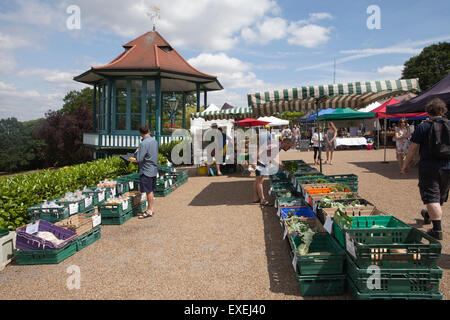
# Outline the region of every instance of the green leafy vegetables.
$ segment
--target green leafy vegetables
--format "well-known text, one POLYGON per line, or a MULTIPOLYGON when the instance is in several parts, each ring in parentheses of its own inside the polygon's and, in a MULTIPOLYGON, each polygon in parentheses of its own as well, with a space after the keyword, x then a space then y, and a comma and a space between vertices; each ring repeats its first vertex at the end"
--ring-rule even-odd
POLYGON ((294 214, 295 210, 290 210, 288 214, 287 218, 283 220, 286 224, 289 233, 296 233, 298 238, 300 241, 297 248, 298 253, 300 256, 307 255, 314 236, 317 232, 316 228, 312 229, 309 224, 303 221, 301 217, 299 217, 294 214))

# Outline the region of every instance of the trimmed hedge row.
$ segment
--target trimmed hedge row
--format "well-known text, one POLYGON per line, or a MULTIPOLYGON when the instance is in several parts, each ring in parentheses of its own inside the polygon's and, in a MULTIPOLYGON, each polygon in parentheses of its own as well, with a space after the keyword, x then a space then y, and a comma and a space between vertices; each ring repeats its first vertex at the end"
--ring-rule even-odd
POLYGON ((62 196, 67 192, 94 186, 104 179, 113 179, 137 171, 137 166, 132 164, 127 165, 123 160, 118 157, 109 158, 54 170, 45 170, 38 172, 13 176, 8 178, 0 178, 0 229, 6 229, 13 230, 26 224, 30 221, 27 212, 27 208, 40 203, 46 200, 50 200, 58 198, 62 196))

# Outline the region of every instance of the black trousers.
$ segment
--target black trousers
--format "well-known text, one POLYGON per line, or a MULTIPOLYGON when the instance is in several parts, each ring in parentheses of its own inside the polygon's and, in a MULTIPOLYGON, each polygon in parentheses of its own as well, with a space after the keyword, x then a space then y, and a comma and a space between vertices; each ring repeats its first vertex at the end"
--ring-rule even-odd
POLYGON ((314 159, 315 161, 318 157, 319 159, 320 161, 320 157, 318 156, 319 154, 319 147, 313 147, 314 151, 314 159))

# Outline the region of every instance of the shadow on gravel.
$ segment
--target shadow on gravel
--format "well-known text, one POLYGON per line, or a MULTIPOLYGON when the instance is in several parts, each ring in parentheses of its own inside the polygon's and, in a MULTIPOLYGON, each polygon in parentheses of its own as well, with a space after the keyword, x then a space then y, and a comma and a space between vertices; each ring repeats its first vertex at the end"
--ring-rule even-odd
POLYGON ((253 180, 245 180, 247 181, 219 182, 215 182, 211 183, 206 187, 190 202, 189 206, 215 206, 228 205, 233 206, 244 205, 248 205, 252 204, 253 180))
POLYGON ((446 270, 450 269, 450 255, 446 254, 441 254, 439 260, 439 267, 443 268, 441 269, 446 269, 446 270))
POLYGON ((410 179, 418 179, 418 171, 417 167, 410 168, 408 173, 404 175, 400 173, 397 162, 391 161, 387 163, 377 162, 350 162, 348 163, 368 170, 362 173, 376 173, 390 179, 397 179, 401 180, 410 179))

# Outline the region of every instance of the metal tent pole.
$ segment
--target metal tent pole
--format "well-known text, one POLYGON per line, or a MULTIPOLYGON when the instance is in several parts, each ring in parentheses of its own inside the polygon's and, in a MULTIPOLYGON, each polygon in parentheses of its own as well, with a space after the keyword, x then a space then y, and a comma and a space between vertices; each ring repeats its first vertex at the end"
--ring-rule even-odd
POLYGON ((384 161, 382 163, 386 164, 388 163, 386 159, 387 145, 387 108, 386 110, 384 122, 384 161))

